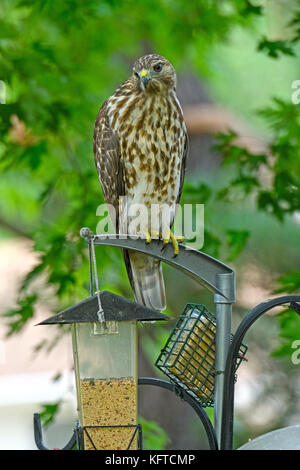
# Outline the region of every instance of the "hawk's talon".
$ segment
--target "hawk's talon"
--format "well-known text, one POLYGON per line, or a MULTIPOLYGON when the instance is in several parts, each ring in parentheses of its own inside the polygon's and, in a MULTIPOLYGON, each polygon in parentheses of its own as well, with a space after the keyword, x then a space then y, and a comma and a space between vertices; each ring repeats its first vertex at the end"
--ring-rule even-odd
POLYGON ((175 236, 174 234, 175 239, 176 237, 177 242, 182 243, 185 239, 185 237, 183 236, 178 236, 180 235, 176 236, 178 235, 175 236))
POLYGON ((150 244, 152 239, 158 239, 160 238, 160 234, 159 232, 154 230, 150 230, 145 233, 144 234, 146 244, 150 244))
POLYGON ((144 233, 145 238, 145 242, 146 244, 150 244, 151 240, 151 237, 150 232, 145 232, 147 233, 144 233))
POLYGON ((170 229, 168 229, 167 234, 166 232, 163 236, 163 244, 164 246, 168 244, 171 239, 171 243, 172 242, 174 250, 174 254, 176 257, 179 253, 179 247, 178 242, 180 242, 184 241, 184 237, 182 236, 177 236, 172 233, 170 229))

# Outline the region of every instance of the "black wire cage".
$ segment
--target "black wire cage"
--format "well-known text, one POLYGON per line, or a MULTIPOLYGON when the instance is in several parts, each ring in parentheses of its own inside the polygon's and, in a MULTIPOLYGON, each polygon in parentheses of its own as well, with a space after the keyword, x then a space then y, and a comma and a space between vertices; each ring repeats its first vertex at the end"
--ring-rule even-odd
MULTIPOLYGON (((216 319, 214 315, 208 311, 204 305, 200 304, 188 303, 179 317, 170 335, 155 364, 158 369, 168 376, 171 381, 182 388, 191 395, 205 407, 214 406, 215 375, 222 372, 215 369, 216 346, 216 319)), ((237 370, 247 351, 247 346, 242 344, 240 348, 238 358, 235 365, 235 370, 237 370)))

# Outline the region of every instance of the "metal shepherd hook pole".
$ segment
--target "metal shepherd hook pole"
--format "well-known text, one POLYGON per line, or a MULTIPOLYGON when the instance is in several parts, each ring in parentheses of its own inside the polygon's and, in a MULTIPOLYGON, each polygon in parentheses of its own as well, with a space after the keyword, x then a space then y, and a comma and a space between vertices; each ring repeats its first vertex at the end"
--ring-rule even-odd
POLYGON ((222 429, 223 413, 224 387, 224 375, 227 357, 231 339, 232 307, 232 305, 235 301, 235 272, 220 274, 216 274, 217 286, 219 289, 225 296, 216 293, 214 299, 216 306, 216 355, 215 366, 216 370, 215 383, 214 406, 214 426, 218 443, 220 446, 222 429))

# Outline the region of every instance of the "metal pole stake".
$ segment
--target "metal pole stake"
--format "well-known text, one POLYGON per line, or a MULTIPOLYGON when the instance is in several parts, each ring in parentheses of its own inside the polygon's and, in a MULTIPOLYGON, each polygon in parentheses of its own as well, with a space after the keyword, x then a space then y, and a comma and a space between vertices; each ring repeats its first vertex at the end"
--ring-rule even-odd
POLYGON ((216 305, 216 359, 215 364, 216 370, 215 385, 214 408, 214 426, 218 443, 220 446, 221 439, 222 417, 224 390, 224 373, 226 364, 226 360, 230 344, 231 336, 232 304, 235 300, 235 278, 234 273, 235 272, 227 274, 217 274, 217 287, 224 293, 224 297, 219 294, 215 294, 214 298, 216 305))

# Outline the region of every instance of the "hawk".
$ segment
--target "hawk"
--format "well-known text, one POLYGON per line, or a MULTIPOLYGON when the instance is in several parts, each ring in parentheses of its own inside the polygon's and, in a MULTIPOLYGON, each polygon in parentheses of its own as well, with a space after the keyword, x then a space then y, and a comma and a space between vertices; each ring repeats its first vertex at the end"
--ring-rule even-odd
MULTIPOLYGON (((167 225, 161 223, 162 211, 159 210, 158 232, 148 229, 144 235, 148 244, 154 236, 162 237, 164 243, 173 242, 174 254, 178 253, 178 241, 182 241, 179 237, 175 237, 170 230, 174 220, 177 205, 180 200, 184 178, 188 145, 187 133, 182 110, 176 94, 176 73, 174 68, 166 58, 156 54, 148 54, 135 61, 132 74, 104 103, 98 112, 94 130, 93 147, 96 166, 105 201, 116 210, 115 227, 117 233, 127 233, 134 234, 135 230, 128 230, 126 217, 135 203, 149 209, 155 204, 162 208, 167 204, 170 208, 170 216, 167 225)), ((161 265, 159 260, 133 251, 123 250, 123 255, 129 279, 137 302, 154 309, 162 311, 166 306, 166 297, 161 265)))

